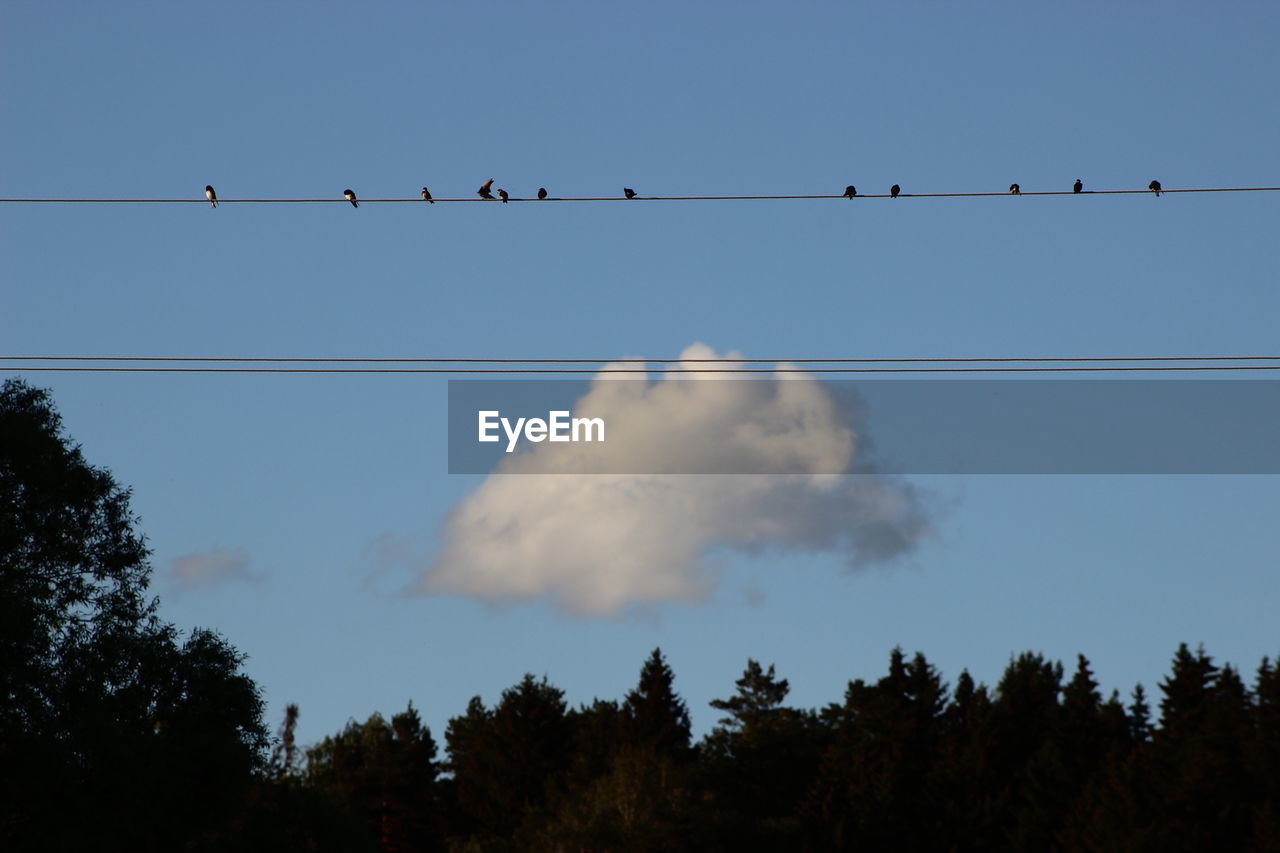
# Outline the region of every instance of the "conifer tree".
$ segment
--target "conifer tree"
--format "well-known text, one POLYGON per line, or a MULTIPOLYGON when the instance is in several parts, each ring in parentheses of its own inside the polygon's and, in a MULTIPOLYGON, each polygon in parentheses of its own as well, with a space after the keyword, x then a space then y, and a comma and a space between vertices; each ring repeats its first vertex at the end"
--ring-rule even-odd
POLYGON ((628 738, 632 743, 649 747, 662 754, 678 758, 686 757, 689 753, 691 725, 687 706, 674 690, 674 674, 656 647, 642 667, 637 687, 628 692, 623 707, 628 723, 628 738))

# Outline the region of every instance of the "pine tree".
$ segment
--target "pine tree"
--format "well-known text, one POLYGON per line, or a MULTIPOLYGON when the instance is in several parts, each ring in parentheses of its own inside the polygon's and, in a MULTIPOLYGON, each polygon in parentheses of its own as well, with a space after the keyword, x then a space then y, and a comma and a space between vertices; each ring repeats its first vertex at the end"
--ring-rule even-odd
POLYGON ((1136 745, 1143 745, 1149 740, 1151 731, 1150 718, 1150 709, 1143 686, 1139 683, 1135 687, 1132 693, 1132 701, 1128 709, 1129 733, 1132 742, 1136 745))
POLYGON ((735 682, 737 690, 736 695, 726 700, 715 699, 708 704, 715 709, 728 712, 728 716, 719 721, 721 726, 731 731, 746 734, 767 724, 769 717, 776 712, 789 692, 788 680, 776 678, 774 664, 766 672, 755 659, 749 659, 742 677, 735 682))
POLYGON ((1280 839, 1280 667, 1274 666, 1268 658, 1264 657, 1257 671, 1254 690, 1253 733, 1252 744, 1248 751, 1254 777, 1260 781, 1260 792, 1265 802, 1267 813, 1276 819, 1276 836, 1280 839))
POLYGON ((1209 701, 1210 687, 1218 670, 1201 647, 1193 656, 1184 642, 1175 653, 1172 674, 1160 685, 1164 696, 1160 704, 1161 712, 1160 728, 1162 739, 1175 741, 1202 731, 1209 701))
POLYGON ((750 845, 758 849, 786 849, 799 845, 804 829, 797 810, 814 775, 823 746, 822 731, 813 712, 792 709, 782 705, 790 689, 787 679, 779 679, 772 664, 766 671, 756 660, 750 658, 742 676, 736 682, 736 693, 732 698, 712 700, 710 706, 727 714, 700 745, 712 801, 716 845, 735 847, 750 845))
POLYGON ((687 705, 674 691, 674 674, 656 647, 642 667, 637 687, 628 692, 623 707, 628 723, 628 741, 633 744, 650 748, 661 754, 676 758, 685 758, 689 755, 691 726, 687 705))

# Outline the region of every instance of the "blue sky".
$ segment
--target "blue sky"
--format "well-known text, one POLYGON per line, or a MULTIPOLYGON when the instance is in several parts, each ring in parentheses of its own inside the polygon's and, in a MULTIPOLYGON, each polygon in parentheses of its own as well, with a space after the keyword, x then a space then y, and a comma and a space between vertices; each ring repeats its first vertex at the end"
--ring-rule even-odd
MULTIPOLYGON (((1093 188, 1279 185, 1275 4, 1084 3, 1049 9, 1019 4, 644 4, 387 4, 360 11, 335 4, 10 4, 0 9, 0 197, 198 197, 207 182, 223 197, 413 196, 425 183, 437 197, 469 196, 486 177, 521 197, 545 185, 554 195, 799 193, 884 192, 894 182, 910 192, 1065 189, 1078 177, 1093 188)), ((718 584, 709 598, 584 619, 543 600, 507 606, 453 596, 403 596, 404 577, 380 570, 379 542, 431 559, 448 516, 481 482, 446 474, 443 377, 24 374, 53 395, 88 458, 133 487, 166 616, 182 626, 214 626, 247 654, 276 724, 286 701, 300 703, 304 741, 412 699, 436 733, 477 692, 489 702, 527 671, 548 675, 574 703, 623 694, 654 645, 666 650, 700 732, 715 722, 707 700, 729 693, 748 656, 776 663, 801 706, 838 699, 848 678, 880 676, 892 646, 924 650, 952 682, 962 666, 990 683, 1017 651, 1090 656, 1104 687, 1154 686, 1181 640, 1250 670, 1276 647, 1279 479, 1272 477, 931 477, 913 481, 935 499, 934 533, 898 562, 848 572, 839 553, 717 550, 718 584), (180 582, 173 561, 221 548, 243 562, 239 577, 203 586, 180 582)), ((6 355, 673 357, 695 342, 760 358, 883 356, 1276 355, 1279 196, 1259 194, 547 205, 111 205, 0 205, 0 347, 6 355)))

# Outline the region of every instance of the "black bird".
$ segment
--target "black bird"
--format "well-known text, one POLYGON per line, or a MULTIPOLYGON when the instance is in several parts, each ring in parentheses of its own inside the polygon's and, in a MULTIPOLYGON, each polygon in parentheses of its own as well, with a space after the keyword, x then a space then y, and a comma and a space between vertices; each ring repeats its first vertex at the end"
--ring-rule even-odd
POLYGON ((1152 180, 1148 187, 1157 197, 1161 195, 1162 189, 1161 183, 1157 180, 1152 180))
POLYGON ((1013 195, 1020 195, 1020 185, 1017 183, 1012 183, 1009 188, 1009 193, 1013 195))
POLYGON ((1073 193, 1077 194, 1081 193, 1083 188, 1083 184, 1081 180, 1077 179, 1073 186, 1073 193))
POLYGON ((210 184, 205 187, 205 194, 208 200, 210 201, 213 208, 217 208, 217 198, 214 189, 210 184))
POLYGON ((427 187, 422 187, 422 199, 431 203, 434 204, 434 201, 427 187))
POLYGON ((482 199, 493 200, 494 198, 491 191, 494 179, 491 178, 482 184, 478 191, 478 194, 482 199))
POLYGON ((633 189, 624 187, 624 196, 628 199, 632 199, 636 197, 636 193, 633 189))
POLYGON ((894 184, 890 190, 890 194, 892 198, 897 198, 900 193, 900 185, 894 184))
POLYGON ((499 195, 503 203, 507 203, 509 196, 506 190, 500 188, 498 191, 498 195, 499 195))
POLYGON ((358 208, 358 202, 355 193, 350 189, 346 189, 343 195, 352 205, 354 207, 358 208))
POLYGON ((844 198, 853 199, 857 194, 856 187, 852 185, 848 185, 845 189, 843 196, 844 198))
POLYGON ((544 187, 538 189, 537 194, 537 198, 540 200, 546 199, 548 194, 546 189, 544 187))

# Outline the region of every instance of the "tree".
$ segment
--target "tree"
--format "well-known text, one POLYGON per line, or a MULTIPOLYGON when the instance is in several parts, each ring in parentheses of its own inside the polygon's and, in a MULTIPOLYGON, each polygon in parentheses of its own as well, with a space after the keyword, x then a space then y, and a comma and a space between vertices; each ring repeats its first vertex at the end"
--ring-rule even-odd
POLYGON ((284 779, 294 776, 298 771, 298 765, 296 735, 297 722, 300 714, 298 705, 294 702, 286 705, 285 718, 279 730, 279 739, 272 751, 271 764, 272 774, 278 779, 284 779))
POLYGON ((491 712, 477 696, 470 701, 466 715, 450 720, 446 733, 454 789, 461 820, 457 828, 462 834, 510 838, 527 818, 538 814, 550 794, 559 787, 570 764, 571 723, 566 716, 562 690, 527 673, 520 683, 504 691, 500 701, 491 712))
POLYGON ((1131 695, 1132 700, 1128 709, 1129 731, 1129 737, 1134 744, 1140 746, 1148 741, 1151 733, 1150 716, 1150 707, 1146 699, 1145 690, 1139 682, 1135 687, 1131 695))
POLYGON ((750 658, 742 676, 736 682, 736 694, 728 699, 711 700, 711 707, 728 713, 701 743, 707 785, 710 789, 717 846, 754 849, 787 849, 803 846, 801 838, 807 828, 800 819, 798 808, 815 773, 824 744, 821 727, 814 712, 789 708, 782 705, 790 689, 787 680, 777 678, 773 664, 766 671, 756 660, 750 658))
POLYGON ((663 754, 677 758, 686 757, 689 750, 691 726, 687 705, 674 691, 674 675, 664 659, 659 648, 655 648, 642 667, 637 687, 627 694, 623 707, 627 718, 629 739, 634 744, 648 746, 663 754))
POLYGON ((46 392, 10 379, 0 389, 0 704, 0 737, 11 738, 18 732, 54 735, 60 720, 58 688, 65 661, 94 637, 102 638, 138 627, 153 615, 156 604, 144 598, 149 576, 144 540, 134 532, 127 491, 118 486, 107 471, 88 466, 79 450, 62 433, 61 420, 46 392))
POLYGON ((186 639, 156 616, 157 602, 147 597, 148 551, 129 507, 129 493, 105 470, 91 467, 67 437, 47 392, 15 380, 0 386, 0 848, 9 842, 13 849, 180 849, 188 842, 216 831, 234 815, 262 758, 266 741, 258 687, 239 671, 244 657, 213 631, 195 630, 186 639))
MULTIPOLYGON (((888 674, 872 686, 858 680, 848 684, 843 705, 830 707, 825 714, 835 728, 834 741, 823 758, 810 808, 820 815, 831 830, 827 845, 838 848, 880 848, 930 849, 943 843, 936 827, 943 811, 935 799, 932 784, 944 729, 946 690, 936 670, 920 652, 908 661, 899 647, 891 651, 888 674)), ((964 685, 967 700, 972 698, 971 678, 964 685)))
POLYGON ((695 754, 689 743, 691 726, 687 706, 674 690, 674 675, 659 650, 655 649, 642 666, 637 686, 628 692, 620 708, 617 702, 599 700, 568 715, 574 733, 572 767, 566 778, 566 785, 550 802, 551 819, 531 843, 536 849, 604 849, 659 850, 678 849, 689 842, 691 760, 695 754))
POLYGON ((437 849, 441 830, 436 784, 436 744, 411 702, 405 711, 393 716, 389 723, 376 711, 364 723, 350 722, 340 734, 328 737, 307 751, 306 782, 363 819, 379 848, 387 853, 410 853, 437 849))
POLYGON ((1164 696, 1160 704, 1162 736, 1167 739, 1176 740, 1191 736, 1202 729, 1210 698, 1210 689, 1218 669, 1200 647, 1193 655, 1184 642, 1179 647, 1174 657, 1173 672, 1160 686, 1164 696))
POLYGON ((746 733, 765 725, 770 716, 776 712, 789 692, 789 685, 786 679, 777 680, 772 663, 766 672, 755 659, 749 659, 742 677, 735 682, 737 690, 736 695, 726 700, 714 699, 708 704, 715 709, 728 712, 729 716, 721 719, 719 724, 728 730, 740 733, 746 733))

